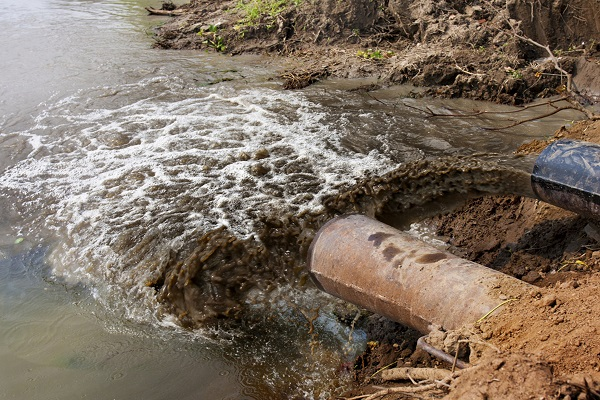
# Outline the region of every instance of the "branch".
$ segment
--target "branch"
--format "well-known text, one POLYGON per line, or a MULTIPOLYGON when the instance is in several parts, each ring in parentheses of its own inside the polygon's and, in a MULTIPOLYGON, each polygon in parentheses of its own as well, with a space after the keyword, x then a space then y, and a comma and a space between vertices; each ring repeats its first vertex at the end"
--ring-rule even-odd
POLYGON ((181 15, 185 13, 185 10, 181 9, 169 10, 156 9, 151 7, 145 7, 145 8, 150 14, 151 15, 157 15, 176 16, 181 15))
POLYGON ((507 22, 511 28, 513 35, 519 39, 523 41, 527 42, 545 50, 549 56, 549 59, 553 62, 555 69, 565 76, 567 79, 566 89, 570 94, 573 90, 572 74, 569 73, 561 67, 560 68, 559 60, 554 54, 548 45, 543 45, 536 41, 528 37, 522 35, 518 33, 517 28, 508 19, 507 22))
POLYGON ((593 121, 595 121, 600 120, 600 115, 596 114, 592 111, 582 106, 582 104, 571 96, 568 97, 564 99, 573 106, 572 108, 585 114, 587 118, 593 121))
POLYGON ((540 119, 548 117, 557 113, 564 110, 571 109, 577 109, 571 106, 566 106, 562 107, 559 107, 552 111, 540 116, 536 116, 522 120, 517 121, 511 124, 501 127, 496 128, 488 127, 482 128, 491 131, 498 131, 511 128, 522 124, 540 119))

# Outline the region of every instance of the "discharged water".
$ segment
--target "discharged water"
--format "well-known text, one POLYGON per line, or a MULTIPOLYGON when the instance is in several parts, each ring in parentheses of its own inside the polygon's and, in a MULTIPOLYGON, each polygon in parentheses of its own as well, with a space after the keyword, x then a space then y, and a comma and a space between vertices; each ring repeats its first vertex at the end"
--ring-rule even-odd
POLYGON ((353 90, 361 81, 329 81, 297 92, 283 91, 277 81, 277 59, 252 56, 228 57, 210 53, 161 51, 152 48, 151 27, 161 22, 142 10, 151 1, 4 0, 0 6, 0 26, 5 35, 0 45, 0 301, 0 398, 196 398, 231 399, 328 398, 343 382, 342 368, 364 345, 364 333, 336 319, 336 301, 307 284, 303 258, 315 230, 331 216, 358 210, 405 226, 427 213, 441 211, 440 198, 449 193, 526 192, 526 160, 509 155, 517 145, 531 138, 549 136, 561 120, 548 121, 541 127, 533 123, 502 133, 480 129, 495 122, 481 119, 427 119, 413 107, 460 108, 488 107, 472 102, 410 100, 407 88, 382 89, 368 94, 353 90))

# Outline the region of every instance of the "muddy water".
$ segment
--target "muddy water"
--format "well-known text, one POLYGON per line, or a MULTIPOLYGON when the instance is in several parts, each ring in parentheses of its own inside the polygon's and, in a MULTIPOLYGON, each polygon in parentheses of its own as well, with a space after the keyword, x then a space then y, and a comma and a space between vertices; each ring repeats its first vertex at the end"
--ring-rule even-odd
POLYGON ((480 129, 506 120, 427 118, 413 107, 473 109, 490 106, 468 102, 416 101, 408 97, 409 88, 389 88, 368 93, 352 90, 367 82, 331 81, 297 92, 282 91, 276 80, 277 60, 257 57, 231 57, 194 52, 169 52, 152 49, 151 28, 162 19, 145 16, 146 1, 4 0, 0 6, 0 25, 7 38, 0 42, 0 210, 0 372, 0 396, 7 398, 222 398, 328 398, 343 382, 342 366, 364 345, 364 334, 336 317, 338 303, 307 284, 303 256, 313 234, 324 221, 340 213, 356 211, 371 214, 403 228, 470 195, 491 192, 528 192, 526 171, 532 160, 516 159, 509 154, 519 144, 531 138, 548 136, 563 120, 557 119, 501 133, 480 129))

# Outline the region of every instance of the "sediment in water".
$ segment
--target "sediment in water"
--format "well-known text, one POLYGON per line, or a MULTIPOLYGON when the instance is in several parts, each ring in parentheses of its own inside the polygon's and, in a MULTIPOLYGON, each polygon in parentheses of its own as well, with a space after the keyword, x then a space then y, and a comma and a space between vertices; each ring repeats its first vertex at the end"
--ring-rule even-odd
POLYGON ((340 188, 338 193, 324 198, 322 210, 297 215, 281 210, 269 215, 260 215, 254 223, 255 235, 242 239, 223 227, 207 232, 197 239, 194 249, 187 255, 169 263, 161 277, 151 285, 157 290, 159 300, 187 327, 199 327, 219 319, 243 318, 247 307, 261 298, 266 308, 270 302, 265 300, 272 289, 286 285, 297 288, 307 284, 305 261, 308 247, 316 231, 327 221, 337 215, 348 213, 362 213, 407 228, 409 224, 432 214, 446 211, 472 197, 493 193, 529 194, 528 173, 475 158, 448 157, 436 160, 422 160, 404 165, 384 175, 367 177, 352 187, 340 188))

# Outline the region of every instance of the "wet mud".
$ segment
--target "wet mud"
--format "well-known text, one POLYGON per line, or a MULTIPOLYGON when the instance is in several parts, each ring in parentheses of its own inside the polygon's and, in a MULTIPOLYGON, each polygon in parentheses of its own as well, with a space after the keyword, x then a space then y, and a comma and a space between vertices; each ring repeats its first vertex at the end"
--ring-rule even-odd
POLYGON ((300 88, 329 76, 346 77, 376 76, 382 84, 409 84, 425 88, 424 93, 429 96, 470 98, 508 104, 524 104, 537 98, 553 96, 564 91, 565 79, 557 73, 556 66, 543 46, 547 45, 559 55, 560 68, 571 74, 582 73, 577 83, 587 101, 597 100, 600 93, 598 83, 589 73, 590 68, 597 70, 598 44, 597 5, 592 0, 552 3, 547 1, 530 4, 517 1, 468 4, 462 1, 422 2, 400 0, 384 1, 355 0, 343 2, 332 0, 316 2, 282 2, 279 9, 249 18, 241 2, 229 1, 217 3, 207 0, 195 0, 182 6, 183 15, 156 30, 156 45, 161 48, 178 49, 203 49, 233 54, 252 52, 286 56, 282 73, 287 88, 300 88), (518 38, 518 33, 540 44, 539 46, 518 38))

